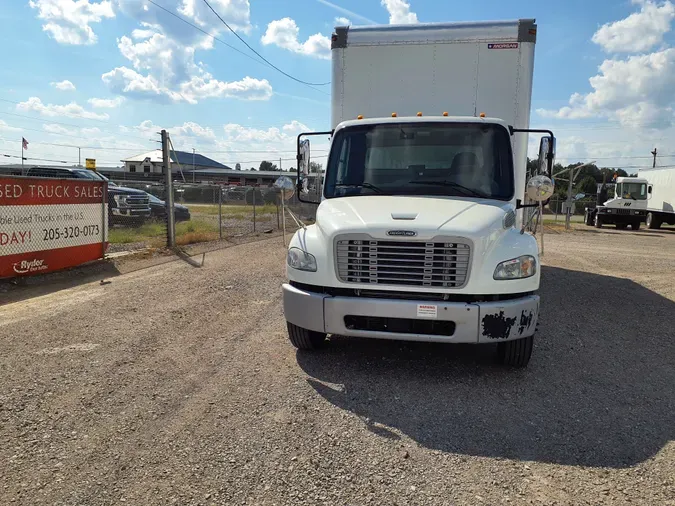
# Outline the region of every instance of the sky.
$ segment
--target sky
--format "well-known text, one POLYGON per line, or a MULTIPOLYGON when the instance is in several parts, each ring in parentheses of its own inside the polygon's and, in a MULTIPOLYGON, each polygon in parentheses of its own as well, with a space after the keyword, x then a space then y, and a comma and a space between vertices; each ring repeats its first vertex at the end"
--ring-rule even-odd
MULTIPOLYGON (((479 0, 472 2, 421 0, 207 0, 211 7, 239 37, 229 30, 203 0, 11 0, 0 11, 3 64, 0 68, 0 155, 0 163, 20 163, 22 136, 28 141, 27 163, 75 162, 94 157, 99 166, 120 165, 121 159, 158 148, 159 130, 169 130, 175 150, 196 151, 228 165, 257 168, 263 158, 288 168, 294 163, 295 136, 301 132, 330 129, 330 36, 335 25, 394 24, 535 18, 538 24, 531 126, 552 129, 557 136, 558 160, 564 164, 580 161, 632 170, 652 164, 651 149, 658 148, 657 165, 675 165, 675 4, 669 0, 566 0, 562 2, 479 0), (264 64, 253 49, 279 69, 264 64)), ((326 152, 316 148, 312 158, 320 162, 326 152)), ((530 135, 532 155, 538 138, 530 135)))

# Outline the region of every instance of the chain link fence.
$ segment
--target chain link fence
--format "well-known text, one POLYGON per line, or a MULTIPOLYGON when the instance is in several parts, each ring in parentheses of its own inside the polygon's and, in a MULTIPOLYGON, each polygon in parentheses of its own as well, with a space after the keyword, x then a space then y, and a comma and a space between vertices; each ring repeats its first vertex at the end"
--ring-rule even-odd
MULTIPOLYGON (((273 187, 245 186, 229 186, 217 184, 195 184, 173 182, 175 237, 177 246, 228 240, 249 236, 281 232, 283 227, 283 209, 287 208, 305 223, 312 223, 315 217, 316 205, 300 203, 295 195, 282 203, 280 191, 273 187)), ((167 224, 165 206, 166 193, 165 186, 158 182, 132 181, 117 181, 126 188, 144 192, 148 195, 153 213, 152 217, 133 227, 114 227, 110 233, 110 251, 134 250, 166 246, 167 224)), ((297 224, 287 216, 285 221, 286 232, 291 233, 297 229, 297 224)))

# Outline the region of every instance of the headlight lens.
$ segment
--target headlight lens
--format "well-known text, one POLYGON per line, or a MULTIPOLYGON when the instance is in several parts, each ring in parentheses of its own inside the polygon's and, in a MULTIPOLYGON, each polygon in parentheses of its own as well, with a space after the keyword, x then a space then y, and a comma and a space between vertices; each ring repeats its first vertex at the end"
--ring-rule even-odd
POLYGON ((498 264, 495 270, 493 277, 496 280, 520 279, 530 277, 536 275, 536 260, 533 256, 525 255, 515 259, 509 260, 498 264))
POLYGON ((317 267, 316 260, 314 256, 296 247, 293 247, 288 250, 287 257, 287 264, 291 267, 298 270, 313 272, 317 272, 317 267))
POLYGON ((122 205, 126 204, 127 195, 114 195, 114 198, 116 202, 118 205, 122 205))

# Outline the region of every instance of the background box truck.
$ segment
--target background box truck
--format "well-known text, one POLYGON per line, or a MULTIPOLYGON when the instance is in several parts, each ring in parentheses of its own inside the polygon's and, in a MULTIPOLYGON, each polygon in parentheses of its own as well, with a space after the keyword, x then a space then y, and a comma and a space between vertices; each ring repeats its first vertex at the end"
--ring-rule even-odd
POLYGON ((675 167, 644 169, 640 171, 639 175, 646 180, 649 185, 648 191, 650 192, 647 204, 646 226, 650 229, 656 229, 660 228, 662 224, 675 225, 675 167))
MULTIPOLYGON (((540 267, 537 240, 519 227, 524 224, 523 206, 538 206, 526 203, 526 175, 529 123, 536 30, 534 19, 517 21, 394 26, 338 27, 332 37, 332 130, 298 136, 298 191, 305 200, 303 178, 308 178, 309 152, 308 135, 332 136, 315 224, 299 229, 289 244, 287 260, 288 283, 283 286, 285 315, 291 342, 300 349, 321 347, 328 334, 348 336, 455 343, 497 343, 498 358, 505 364, 524 367, 529 361, 539 314, 540 267)), ((549 130, 536 130, 547 134, 540 146, 540 169, 550 175, 555 140, 549 130)), ((539 201, 551 195, 551 187, 544 190, 539 201)))

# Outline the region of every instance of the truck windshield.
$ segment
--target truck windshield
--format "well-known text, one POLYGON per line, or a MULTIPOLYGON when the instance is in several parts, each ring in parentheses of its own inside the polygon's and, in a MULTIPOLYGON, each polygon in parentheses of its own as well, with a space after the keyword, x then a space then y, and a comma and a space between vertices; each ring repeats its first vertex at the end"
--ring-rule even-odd
POLYGON ((493 124, 455 123, 393 123, 356 126, 339 131, 334 138, 326 173, 325 198, 359 195, 375 195, 458 196, 509 200, 514 196, 513 167, 509 134, 502 126, 493 124))
POLYGON ((623 199, 646 200, 647 198, 647 194, 646 183, 629 183, 625 182, 619 184, 618 193, 623 199))

